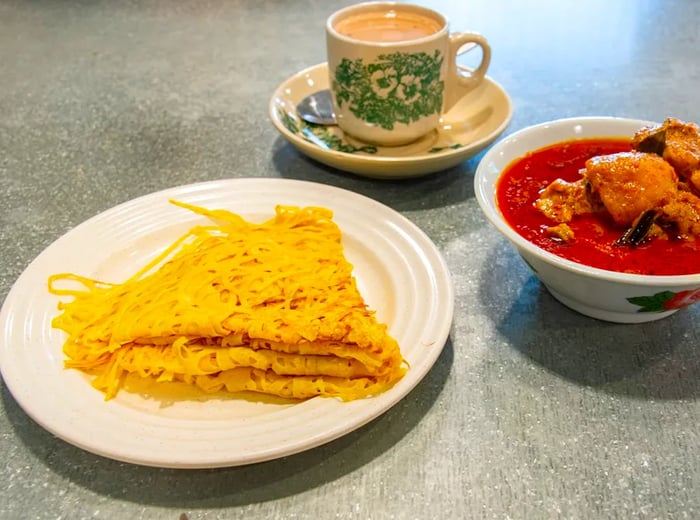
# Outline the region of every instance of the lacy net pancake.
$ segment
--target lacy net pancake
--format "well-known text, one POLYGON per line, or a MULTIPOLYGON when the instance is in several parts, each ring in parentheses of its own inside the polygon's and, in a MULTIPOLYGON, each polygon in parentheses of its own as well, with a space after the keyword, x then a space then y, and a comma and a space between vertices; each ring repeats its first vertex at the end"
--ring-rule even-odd
POLYGON ((387 389, 402 377, 406 368, 397 343, 366 305, 356 285, 351 265, 344 257, 340 230, 332 219, 332 212, 326 208, 277 206, 274 217, 259 225, 226 210, 209 210, 171 200, 174 204, 210 218, 213 224, 194 227, 154 260, 123 283, 107 283, 72 274, 56 274, 49 278, 50 293, 73 298, 59 303, 60 313, 51 324, 69 334, 63 348, 68 368, 80 369, 94 376, 92 384, 111 398, 120 390, 128 373, 162 382, 180 381, 210 392, 255 391, 297 400, 326 395, 348 400, 374 395, 387 389))

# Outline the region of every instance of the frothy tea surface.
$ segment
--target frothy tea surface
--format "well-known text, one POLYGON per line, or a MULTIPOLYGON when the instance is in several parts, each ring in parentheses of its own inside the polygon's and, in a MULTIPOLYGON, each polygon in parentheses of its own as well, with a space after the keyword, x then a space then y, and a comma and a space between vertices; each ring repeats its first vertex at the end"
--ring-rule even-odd
POLYGON ((356 13, 336 22, 334 27, 338 33, 354 39, 375 42, 394 42, 414 40, 437 33, 442 27, 442 23, 430 17, 414 12, 393 9, 386 11, 356 13))

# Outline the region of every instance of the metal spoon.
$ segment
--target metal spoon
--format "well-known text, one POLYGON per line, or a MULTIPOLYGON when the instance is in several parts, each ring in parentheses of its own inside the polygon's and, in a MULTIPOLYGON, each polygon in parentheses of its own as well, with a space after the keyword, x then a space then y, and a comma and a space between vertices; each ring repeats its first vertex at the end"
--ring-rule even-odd
POLYGON ((304 120, 310 123, 324 125, 337 125, 332 104, 330 89, 325 89, 313 93, 304 98, 296 107, 297 114, 304 120))

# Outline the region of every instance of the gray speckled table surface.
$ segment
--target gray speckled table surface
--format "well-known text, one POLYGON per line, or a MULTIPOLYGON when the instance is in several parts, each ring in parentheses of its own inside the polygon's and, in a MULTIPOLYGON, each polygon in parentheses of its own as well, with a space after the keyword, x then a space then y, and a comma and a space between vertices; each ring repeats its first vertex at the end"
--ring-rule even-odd
MULTIPOLYGON (((449 339, 433 370, 405 399, 376 420, 336 441, 293 456, 248 466, 202 470, 157 469, 117 462, 88 453, 48 434, 26 415, 3 385, 0 396, 0 518, 140 518, 149 519, 280 518, 700 518, 700 369, 696 307, 655 323, 630 326, 608 324, 577 315, 554 300, 480 213, 473 191, 473 177, 480 155, 448 171, 409 181, 377 181, 339 172, 307 159, 282 139, 267 118, 267 103, 273 88, 296 71, 325 60, 323 26, 326 16, 348 2, 312 0, 164 2, 1 0, 0 17, 0 300, 35 256, 73 227, 116 204, 162 189, 202 181, 245 176, 302 179, 354 190, 394 208, 420 226, 444 254, 455 281, 456 309, 449 339)), ((455 29, 474 29, 487 35, 495 51, 489 74, 509 91, 516 112, 506 134, 531 124, 574 115, 610 115, 659 120, 669 115, 700 122, 700 3, 690 0, 565 1, 511 2, 497 0, 445 1, 426 2, 445 11, 455 29)))

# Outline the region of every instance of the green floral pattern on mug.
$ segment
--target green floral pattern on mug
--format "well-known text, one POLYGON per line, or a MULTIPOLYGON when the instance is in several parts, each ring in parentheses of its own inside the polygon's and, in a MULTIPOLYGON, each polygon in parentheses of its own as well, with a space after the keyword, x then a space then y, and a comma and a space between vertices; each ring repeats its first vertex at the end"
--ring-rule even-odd
POLYGON ((440 113, 443 101, 444 81, 440 80, 440 69, 444 60, 440 52, 436 51, 432 56, 425 52, 413 53, 404 53, 398 52, 378 56, 379 61, 365 64, 362 58, 354 60, 343 59, 336 68, 332 87, 338 104, 341 108, 346 104, 356 117, 369 123, 377 125, 387 130, 393 130, 395 123, 409 124, 427 116, 440 113))

